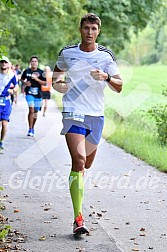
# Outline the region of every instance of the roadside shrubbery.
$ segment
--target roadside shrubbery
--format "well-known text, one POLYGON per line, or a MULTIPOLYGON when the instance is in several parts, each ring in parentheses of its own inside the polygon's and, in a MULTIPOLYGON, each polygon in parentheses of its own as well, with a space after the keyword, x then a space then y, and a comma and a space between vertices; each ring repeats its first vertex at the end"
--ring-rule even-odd
MULTIPOLYGON (((5 239, 11 227, 8 225, 6 225, 6 219, 1 213, 0 215, 0 242, 6 241, 5 240, 5 239)), ((5 208, 4 204, 0 202, 0 212, 5 209, 5 208)), ((4 190, 3 189, 3 187, 0 187, 0 191, 4 190)))
MULTIPOLYGON (((161 145, 167 145, 167 104, 163 105, 159 104, 155 106, 148 110, 147 111, 148 114, 155 119, 156 124, 157 128, 157 134, 156 136, 161 145)), ((167 88, 164 88, 163 92, 162 93, 165 98, 167 97, 167 88)))

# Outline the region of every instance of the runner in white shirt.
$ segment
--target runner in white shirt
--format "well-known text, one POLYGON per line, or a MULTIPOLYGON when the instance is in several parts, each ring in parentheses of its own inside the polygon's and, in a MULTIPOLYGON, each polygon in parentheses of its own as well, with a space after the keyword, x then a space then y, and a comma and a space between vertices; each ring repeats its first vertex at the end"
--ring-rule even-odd
POLYGON ((121 92, 122 88, 122 80, 119 74, 118 68, 112 51, 96 43, 96 40, 100 32, 101 21, 95 14, 89 13, 81 17, 80 25, 81 41, 78 45, 68 46, 62 49, 54 69, 53 80, 53 88, 59 92, 64 93, 63 98, 63 127, 61 134, 65 135, 72 161, 72 167, 69 178, 70 191, 74 210, 74 226, 73 233, 77 236, 88 232, 88 229, 86 228, 82 214, 82 206, 84 187, 83 177, 84 175, 84 169, 90 168, 95 157, 97 147, 101 137, 104 121, 104 95, 103 91, 107 84, 113 91, 121 92))
POLYGON ((12 94, 18 90, 18 85, 15 74, 14 75, 13 71, 9 71, 9 60, 6 56, 2 56, 0 59, 0 120, 1 124, 0 139, 0 150, 4 149, 4 140, 7 133, 7 129, 8 123, 10 119, 10 115, 12 110, 11 97, 12 94), (11 84, 12 84, 14 88, 11 88, 11 84))

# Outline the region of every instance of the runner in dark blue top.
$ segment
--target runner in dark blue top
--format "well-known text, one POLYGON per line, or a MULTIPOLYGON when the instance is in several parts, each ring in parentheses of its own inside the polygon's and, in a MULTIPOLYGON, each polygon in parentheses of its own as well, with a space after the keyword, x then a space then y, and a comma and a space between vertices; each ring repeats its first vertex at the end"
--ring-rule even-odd
POLYGON ((39 69, 38 66, 38 57, 36 56, 32 56, 30 59, 30 68, 27 68, 23 73, 21 77, 21 80, 26 87, 25 88, 26 100, 28 104, 29 109, 28 118, 29 127, 28 134, 26 135, 33 137, 34 135, 34 128, 37 118, 37 114, 41 107, 42 102, 41 87, 42 85, 46 85, 46 78, 45 78, 43 70, 39 69))

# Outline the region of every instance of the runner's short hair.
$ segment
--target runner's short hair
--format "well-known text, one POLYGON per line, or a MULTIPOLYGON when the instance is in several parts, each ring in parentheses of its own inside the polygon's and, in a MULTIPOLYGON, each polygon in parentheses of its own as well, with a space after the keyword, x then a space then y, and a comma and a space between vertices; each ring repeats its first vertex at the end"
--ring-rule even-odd
POLYGON ((39 61, 38 57, 34 55, 32 56, 31 56, 29 61, 30 63, 32 59, 35 58, 39 61))
POLYGON ((99 25, 98 26, 99 29, 101 26, 101 20, 100 19, 96 14, 92 13, 88 13, 86 14, 81 18, 80 23, 80 29, 82 27, 83 23, 83 22, 88 21, 91 23, 99 25))

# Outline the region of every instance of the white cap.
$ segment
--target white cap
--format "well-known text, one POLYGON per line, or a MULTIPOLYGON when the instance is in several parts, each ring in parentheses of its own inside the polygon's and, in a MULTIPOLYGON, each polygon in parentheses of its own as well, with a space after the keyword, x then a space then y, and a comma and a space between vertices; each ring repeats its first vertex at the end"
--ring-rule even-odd
POLYGON ((3 55, 3 56, 0 57, 0 63, 2 61, 6 61, 8 64, 10 62, 8 58, 7 57, 3 55))

